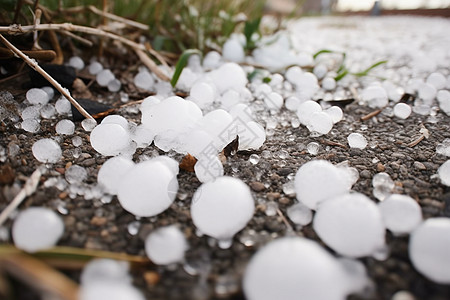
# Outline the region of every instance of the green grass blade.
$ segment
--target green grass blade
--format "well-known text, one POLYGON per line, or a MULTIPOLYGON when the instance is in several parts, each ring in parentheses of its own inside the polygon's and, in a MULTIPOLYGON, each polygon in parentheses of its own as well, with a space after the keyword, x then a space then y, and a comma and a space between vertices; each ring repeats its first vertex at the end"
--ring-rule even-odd
POLYGON ((175 87, 181 74, 183 70, 186 66, 188 62, 189 57, 192 55, 196 54, 201 56, 201 51, 197 49, 188 49, 183 52, 178 61, 175 68, 175 71, 172 78, 170 84, 171 82, 172 87, 175 87))
POLYGON ((343 68, 342 72, 338 73, 339 74, 335 77, 335 81, 338 81, 345 77, 349 72, 347 69, 343 68))
POLYGON ((259 28, 261 20, 261 17, 260 17, 253 20, 245 22, 244 31, 244 35, 246 39, 246 44, 245 46, 246 50, 252 50, 255 48, 255 44, 252 39, 253 34, 259 32, 259 28))
POLYGON ((319 56, 320 54, 329 53, 334 53, 334 51, 327 49, 323 49, 317 52, 313 55, 313 59, 316 59, 318 55, 319 56))
POLYGON ((360 72, 354 73, 351 74, 358 77, 367 76, 370 71, 375 68, 379 66, 388 62, 387 60, 383 60, 375 63, 365 70, 360 72))

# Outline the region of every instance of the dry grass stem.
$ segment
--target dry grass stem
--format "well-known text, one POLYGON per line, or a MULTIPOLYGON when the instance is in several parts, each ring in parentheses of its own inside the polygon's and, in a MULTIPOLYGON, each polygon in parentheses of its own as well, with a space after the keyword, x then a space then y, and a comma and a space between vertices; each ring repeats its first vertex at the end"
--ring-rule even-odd
POLYGON ((149 30, 149 26, 135 21, 129 20, 125 18, 97 9, 95 6, 90 5, 89 7, 88 5, 88 9, 94 13, 109 19, 123 23, 130 26, 138 28, 144 30, 149 30))
POLYGON ((385 107, 378 109, 362 117, 361 118, 362 121, 365 121, 372 118, 373 117, 374 117, 379 114, 383 111, 385 107))
POLYGON ((83 44, 89 47, 91 47, 95 44, 91 41, 74 34, 71 32, 64 30, 59 30, 58 32, 71 38, 78 41, 83 44))

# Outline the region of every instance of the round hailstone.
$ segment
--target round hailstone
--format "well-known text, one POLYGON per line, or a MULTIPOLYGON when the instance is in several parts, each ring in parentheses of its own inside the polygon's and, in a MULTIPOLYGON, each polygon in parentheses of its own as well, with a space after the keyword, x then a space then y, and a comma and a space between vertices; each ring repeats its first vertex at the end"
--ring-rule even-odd
POLYGON ((251 121, 240 127, 239 136, 239 150, 243 150, 258 149, 262 146, 266 138, 266 134, 264 129, 258 122, 251 121))
POLYGON ((356 133, 351 133, 347 138, 348 143, 351 149, 352 148, 362 149, 366 148, 367 144, 368 144, 367 140, 362 134, 356 133))
POLYGON ((66 135, 70 135, 74 133, 75 129, 75 125, 72 121, 67 119, 63 119, 56 124, 55 128, 57 133, 59 134, 66 135))
POLYGON ((283 97, 279 94, 275 92, 271 92, 271 93, 264 97, 264 102, 267 107, 270 111, 279 111, 283 105, 283 97))
POLYGON ((322 82, 322 86, 324 90, 329 91, 334 90, 336 87, 336 82, 334 78, 330 77, 325 77, 322 82))
POLYGON ((82 128, 86 131, 89 132, 91 132, 97 125, 97 123, 95 119, 93 119, 85 118, 81 123, 82 128))
POLYGON ((131 138, 129 132, 122 127, 121 125, 117 124, 98 124, 92 131, 90 135, 90 141, 93 148, 98 152, 103 155, 108 156, 114 156, 127 151, 131 146, 131 138))
POLYGON ((49 99, 49 97, 47 93, 43 90, 39 88, 32 88, 26 92, 26 98, 31 104, 36 105, 44 105, 48 103, 49 99))
POLYGON ((121 81, 116 78, 112 80, 107 84, 107 86, 109 91, 112 92, 118 92, 120 90, 121 86, 121 81))
POLYGON ((95 75, 99 73, 99 72, 103 70, 103 67, 101 63, 94 61, 89 65, 88 70, 91 75, 95 75))
POLYGON ((203 183, 211 181, 216 178, 224 175, 224 171, 223 166, 220 160, 217 156, 203 156, 195 163, 194 167, 195 173, 199 181, 203 183))
POLYGON ((450 139, 447 138, 442 141, 442 143, 439 143, 436 147, 436 153, 444 155, 450 157, 450 139))
POLYGON ((389 174, 384 172, 380 172, 380 173, 375 174, 372 180, 373 190, 373 194, 378 200, 382 201, 391 194, 393 189, 394 189, 395 185, 394 181, 391 178, 389 174))
POLYGON ((190 94, 191 98, 190 100, 197 104, 201 109, 205 108, 212 104, 215 98, 215 92, 213 87, 211 84, 204 82, 198 82, 194 84, 190 90, 190 94))
POLYGON ((49 119, 53 118, 56 112, 55 106, 51 104, 47 104, 43 106, 42 106, 40 110, 40 114, 42 118, 49 119))
POLYGON ((50 100, 54 97, 55 92, 53 88, 54 87, 49 86, 45 86, 41 88, 44 91, 48 94, 49 101, 50 100))
POLYGON ((399 235, 404 234, 408 234, 414 230, 422 221, 422 212, 420 206, 415 200, 408 196, 404 195, 393 194, 382 202, 378 203, 386 228, 395 234, 399 235))
POLYGON ((321 202, 336 196, 347 193, 349 190, 347 180, 341 171, 335 166, 329 162, 324 160, 315 160, 306 163, 300 167, 295 176, 295 188, 298 200, 311 209, 316 209, 321 202), (322 185, 324 181, 328 184, 326 186, 322 185))
POLYGON ((299 237, 284 237, 271 242, 259 250, 251 259, 245 271, 243 279, 243 288, 246 298, 250 300, 266 300, 281 299, 286 300, 303 299, 326 300, 343 300, 350 292, 350 285, 344 271, 338 261, 315 241, 299 237))
POLYGON ((326 113, 331 117, 333 124, 335 124, 339 122, 343 119, 343 112, 341 108, 337 106, 332 106, 325 110, 323 111, 326 113))
POLYGON ((75 184, 83 182, 87 177, 87 173, 86 169, 78 165, 72 165, 66 170, 65 175, 65 179, 71 184, 75 184))
POLYGON ((114 74, 108 69, 103 69, 103 70, 99 72, 96 76, 96 80, 99 85, 103 87, 106 87, 110 81, 114 80, 115 78, 114 74))
POLYGON ((176 177, 173 173, 164 163, 150 160, 137 164, 124 174, 118 188, 118 198, 120 203, 124 209, 133 214, 140 217, 149 217, 157 215, 167 209, 175 199, 178 188, 178 182, 176 177))
POLYGON ((217 88, 219 93, 221 94, 230 89, 239 90, 245 87, 248 81, 245 71, 243 70, 241 66, 235 63, 225 63, 217 69, 213 70, 209 74, 213 82, 217 88))
POLYGON ((321 112, 322 110, 321 106, 317 102, 310 100, 309 100, 300 104, 297 109, 297 115, 299 119, 300 123, 306 126, 308 124, 312 114, 316 112, 321 112))
POLYGON ((130 300, 145 300, 144 295, 137 289, 128 283, 119 283, 115 281, 97 281, 86 285, 82 285, 80 289, 78 299, 81 300, 96 300, 100 299, 117 300, 121 300, 125 299, 130 300))
POLYGON ((36 105, 32 105, 27 107, 22 111, 21 116, 23 120, 30 119, 38 119, 40 115, 40 106, 36 105))
POLYGON ((238 92, 234 90, 229 90, 225 92, 224 92, 222 96, 219 99, 222 108, 228 111, 229 111, 231 107, 232 107, 240 102, 240 96, 238 92))
POLYGON ((450 186, 450 160, 447 160, 446 162, 441 165, 438 169, 438 174, 440 179, 443 185, 450 186))
POLYGON ((238 119, 242 121, 247 123, 248 122, 253 121, 253 111, 248 105, 241 103, 235 105, 231 108, 229 112, 231 116, 232 116, 234 120, 238 119))
POLYGON ((79 57, 78 56, 74 56, 70 58, 68 64, 74 68, 78 70, 82 70, 83 69, 85 65, 83 60, 79 57))
POLYGON ((412 110, 411 106, 405 103, 397 103, 394 107, 394 115, 399 118, 401 119, 405 119, 409 117, 412 111, 412 110))
POLYGON ((133 161, 124 157, 118 156, 109 159, 103 164, 98 173, 97 179, 98 183, 102 185, 106 192, 112 195, 116 195, 118 191, 118 187, 124 176, 134 165, 133 161))
POLYGON ((21 128, 26 131, 29 132, 34 133, 38 132, 40 128, 40 124, 38 120, 36 119, 25 119, 25 120, 21 122, 21 128))
POLYGON ((233 62, 240 63, 244 61, 245 59, 245 54, 244 49, 241 43, 236 39, 231 38, 233 39, 229 39, 224 43, 222 53, 224 59, 233 62))
POLYGON ((55 163, 59 161, 62 155, 61 149, 58 143, 52 139, 45 138, 35 142, 32 147, 32 152, 35 158, 39 161, 45 163, 55 163))
POLYGON ((131 283, 131 278, 129 274, 129 263, 125 261, 119 261, 111 259, 101 258, 96 259, 92 259, 83 269, 80 277, 80 281, 83 286, 91 284, 100 281, 105 281, 117 283, 131 283))
POLYGON ((236 178, 224 176, 217 178, 213 181, 202 184, 194 194, 191 206, 191 212, 193 223, 201 232, 217 239, 225 244, 230 241, 237 232, 244 228, 253 215, 254 211, 254 203, 250 189, 245 183, 236 178))
POLYGON ((68 101, 65 97, 61 97, 56 101, 55 106, 55 108, 58 113, 59 114, 63 115, 64 114, 69 114, 71 111, 71 104, 69 100, 68 101))
POLYGON ((386 106, 388 103, 388 96, 385 89, 383 87, 379 86, 369 86, 362 91, 361 98, 364 102, 368 104, 369 107, 374 108, 380 108, 386 106))
POLYGON ((432 85, 427 83, 424 83, 420 85, 418 92, 418 96, 426 102, 430 102, 431 101, 436 97, 437 93, 437 92, 436 88, 432 85))
POLYGON ((360 257, 372 255, 384 245, 385 229, 381 213, 377 205, 365 195, 356 193, 345 194, 329 200, 321 204, 315 215, 313 225, 314 229, 320 238, 332 249, 342 255, 352 257, 360 257))
POLYGON ((174 225, 159 228, 148 235, 145 241, 145 251, 150 260, 154 263, 160 265, 167 265, 180 262, 184 259, 185 252, 188 248, 188 244, 184 235, 178 227, 174 225))
POLYGON ((447 81, 444 75, 440 73, 436 72, 432 73, 427 77, 426 83, 427 83, 435 87, 435 89, 439 90, 444 89, 446 85, 446 81, 447 81))
POLYGON ((147 71, 141 71, 136 75, 134 79, 134 83, 136 86, 137 87, 146 90, 151 90, 151 89, 154 85, 155 81, 152 75, 147 71))
POLYGON ((205 56, 203 60, 203 66, 205 70, 211 70, 215 69, 220 65, 221 61, 221 54, 216 51, 209 51, 205 56))
POLYGON ((328 134, 331 130, 333 126, 333 121, 329 114, 321 111, 320 112, 316 112, 312 113, 306 126, 310 132, 322 135, 328 134))
POLYGON ((48 208, 38 207, 30 207, 20 212, 13 224, 12 229, 12 237, 16 247, 28 252, 34 252, 50 248, 56 245, 56 244, 64 232, 64 224, 61 218, 54 212, 48 208))
POLYGON ((442 284, 450 284, 450 218, 431 218, 422 223, 417 229, 413 231, 410 237, 409 248, 409 256, 415 268, 424 275, 435 282, 442 284))
POLYGON ((308 207, 301 203, 296 203, 288 208, 287 211, 287 215, 292 222, 299 225, 304 226, 309 224, 312 220, 312 211, 308 207))
POLYGON ((130 129, 129 128, 129 125, 127 119, 122 116, 118 115, 108 115, 102 120, 101 124, 117 124, 124 128, 126 130, 130 129))
POLYGON ((142 124, 139 124, 132 132, 132 136, 131 136, 133 141, 136 142, 138 148, 145 148, 150 145, 153 141, 155 137, 155 133, 149 128, 142 124))
POLYGON ((324 78, 328 71, 326 65, 322 64, 318 64, 314 67, 313 71, 314 75, 319 79, 320 79, 324 78))
POLYGON ((292 97, 288 97, 285 101, 285 106, 288 110, 293 111, 297 111, 298 108, 301 103, 300 99, 294 96, 290 96, 292 97))

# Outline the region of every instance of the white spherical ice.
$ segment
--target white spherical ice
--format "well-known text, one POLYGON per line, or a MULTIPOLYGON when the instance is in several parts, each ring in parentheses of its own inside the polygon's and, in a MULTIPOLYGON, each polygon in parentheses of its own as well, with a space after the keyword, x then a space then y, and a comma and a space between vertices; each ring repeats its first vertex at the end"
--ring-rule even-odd
POLYGON ((132 167, 129 171, 125 173, 118 187, 118 199, 122 207, 129 212, 140 217, 149 217, 154 216, 166 210, 173 202, 176 196, 178 189, 178 182, 172 171, 162 162, 149 160, 138 164, 132 167))
POLYGON ((27 91, 26 96, 27 99, 31 104, 36 105, 44 105, 48 103, 49 99, 49 97, 47 93, 43 90, 39 88, 31 88, 31 89, 27 91))
POLYGON ((329 91, 334 90, 336 87, 336 82, 334 78, 330 77, 325 77, 322 82, 322 86, 324 90, 329 91))
POLYGON ((409 248, 409 255, 414 267, 421 273, 431 280, 441 284, 450 284, 450 218, 439 217, 441 218, 430 218, 423 222, 417 229, 413 231, 410 237, 409 248))
POLYGON ((224 59, 233 62, 240 63, 244 61, 245 59, 245 54, 244 49, 242 45, 237 39, 233 38, 231 38, 226 41, 223 46, 222 54, 224 59))
POLYGON ((305 125, 309 124, 309 120, 310 120, 313 113, 317 112, 321 112, 322 110, 321 106, 317 102, 310 100, 309 100, 300 104, 297 108, 297 115, 301 124, 305 125))
POLYGON ((214 87, 210 84, 206 82, 197 82, 191 87, 190 92, 191 99, 190 100, 197 104, 201 109, 205 108, 211 105, 213 102, 215 98, 215 92, 214 87))
POLYGON ((64 224, 61 218, 53 211, 47 208, 41 207, 30 207, 20 212, 13 224, 12 229, 12 236, 15 246, 18 248, 28 252, 34 252, 50 248, 56 245, 56 244, 64 232, 64 224))
POLYGON ((332 106, 323 111, 326 113, 331 117, 333 124, 335 124, 339 122, 343 119, 343 112, 341 108, 337 106, 332 106))
POLYGON ((388 230, 397 235, 408 234, 421 224, 422 220, 422 212, 418 203, 410 197, 406 195, 393 194, 378 204, 385 225, 388 230))
POLYGON ((245 87, 248 81, 245 71, 243 70, 241 66, 235 63, 225 63, 218 68, 210 72, 209 74, 213 82, 217 88, 220 94, 221 94, 230 89, 239 90, 245 87))
POLYGON ((358 133, 351 133, 347 138, 348 143, 351 149, 352 148, 362 149, 366 148, 367 144, 368 144, 367 140, 362 134, 358 133))
POLYGON ((110 81, 114 80, 116 78, 110 69, 104 69, 97 73, 96 76, 96 80, 99 85, 103 87, 106 87, 110 81))
POLYGON ((331 130, 333 126, 333 121, 330 115, 322 111, 318 111, 320 112, 316 112, 312 113, 306 125, 308 129, 310 132, 322 135, 328 134, 331 130))
POLYGON ((131 278, 129 274, 129 263, 126 261, 120 261, 111 259, 101 258, 96 258, 98 259, 93 259, 87 263, 83 269, 80 277, 80 281, 83 286, 94 283, 100 281, 105 281, 117 283, 131 283, 131 278))
POLYGON ((59 161, 62 155, 62 151, 59 145, 54 139, 45 138, 35 142, 32 147, 32 152, 34 157, 39 161, 45 163, 55 163, 59 161))
POLYGON ((388 103, 388 96, 386 91, 383 87, 379 86, 369 86, 362 91, 361 98, 369 107, 374 108, 380 108, 386 106, 388 103))
POLYGON ((409 117, 412 111, 412 110, 411 106, 405 103, 397 103, 394 107, 393 111, 395 116, 401 119, 405 119, 409 117))
POLYGON ((254 201, 249 188, 245 183, 238 179, 233 177, 223 176, 209 182, 202 184, 194 194, 191 206, 191 214, 193 222, 198 229, 203 233, 222 241, 229 241, 239 231, 244 228, 253 215, 254 211, 254 201))
POLYGON ((66 135, 70 135, 74 133, 75 129, 75 125, 72 121, 67 119, 62 119, 64 120, 61 120, 56 124, 55 129, 58 134, 66 135))
POLYGON ((120 125, 115 123, 111 124, 103 124, 103 123, 96 126, 92 131, 90 135, 90 141, 93 148, 98 152, 103 155, 108 156, 115 156, 126 152, 131 146, 131 137, 129 132, 120 125))
POLYGON ((134 162, 130 159, 121 156, 117 156, 107 160, 102 166, 99 171, 97 177, 98 183, 102 185, 106 192, 112 195, 116 195, 118 191, 118 187, 125 174, 134 166, 134 162))
POLYGON ((224 171, 222 163, 218 157, 219 156, 203 156, 195 163, 194 168, 195 173, 199 181, 203 183, 211 181, 216 178, 224 175, 224 171))
POLYGON ((446 162, 441 165, 438 169, 438 174, 442 184, 447 185, 445 186, 450 186, 450 160, 447 160, 446 162))
POLYGON ((246 298, 250 300, 271 300, 275 299, 292 300, 300 299, 323 300, 344 300, 350 291, 348 279, 337 259, 320 246, 317 242, 299 237, 284 237, 271 242, 259 250, 251 259, 245 271, 243 279, 243 288, 246 298))
POLYGON ((373 201, 363 194, 355 193, 341 195, 324 202, 319 207, 315 215, 313 223, 313 228, 324 243, 341 255, 351 257, 361 257, 373 255, 378 250, 384 246, 385 228, 379 208, 373 201))
POLYGON ((79 293, 78 300, 96 300, 100 299, 117 300, 121 300, 125 299, 130 300, 145 300, 144 296, 139 290, 128 283, 120 283, 113 281, 98 281, 93 283, 81 286, 79 293))
POLYGON ((348 192, 348 181, 340 170, 328 161, 322 160, 315 160, 306 163, 300 167, 295 176, 295 188, 298 200, 311 209, 316 209, 320 203, 328 199, 348 192), (326 186, 324 186, 323 182, 327 182, 326 186))
POLYGON ((438 90, 444 89, 446 85, 447 80, 443 74, 436 72, 432 73, 427 77, 426 83, 427 83, 433 86, 438 90))
POLYGON ((167 265, 180 262, 184 259, 185 251, 189 248, 185 237, 182 231, 176 225, 169 225, 171 226, 162 227, 154 231, 148 235, 145 241, 145 251, 150 260, 156 264, 161 265, 167 265))

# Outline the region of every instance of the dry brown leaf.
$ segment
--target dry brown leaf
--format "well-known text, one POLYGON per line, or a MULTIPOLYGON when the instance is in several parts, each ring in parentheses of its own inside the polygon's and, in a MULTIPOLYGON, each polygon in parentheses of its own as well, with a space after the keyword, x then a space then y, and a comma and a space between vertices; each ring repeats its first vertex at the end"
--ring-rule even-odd
POLYGON ((179 163, 179 168, 184 170, 188 172, 194 172, 194 167, 197 161, 197 159, 193 156, 188 153, 186 156, 184 156, 180 164, 179 163))

